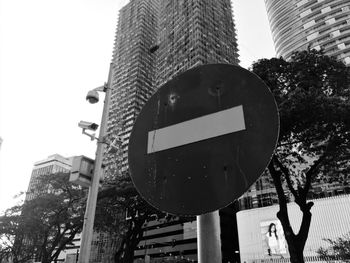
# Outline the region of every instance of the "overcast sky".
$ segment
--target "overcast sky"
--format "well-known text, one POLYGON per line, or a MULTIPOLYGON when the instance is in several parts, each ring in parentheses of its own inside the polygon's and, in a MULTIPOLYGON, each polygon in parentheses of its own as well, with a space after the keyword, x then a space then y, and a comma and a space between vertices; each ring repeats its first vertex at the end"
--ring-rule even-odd
MULTIPOLYGON (((13 197, 21 191, 26 192, 34 163, 56 153, 65 156, 84 155, 94 158, 96 143, 91 141, 87 136, 82 135, 77 123, 82 120, 100 123, 102 112, 102 103, 92 105, 85 101, 86 91, 102 85, 107 80, 109 65, 111 58, 119 9, 129 1, 127 0, 0 0, 0 136, 3 140, 0 152, 0 212, 14 204, 13 197)), ((238 37, 238 43, 241 65, 246 68, 259 58, 269 58, 275 55, 263 0, 232 0, 238 37)))

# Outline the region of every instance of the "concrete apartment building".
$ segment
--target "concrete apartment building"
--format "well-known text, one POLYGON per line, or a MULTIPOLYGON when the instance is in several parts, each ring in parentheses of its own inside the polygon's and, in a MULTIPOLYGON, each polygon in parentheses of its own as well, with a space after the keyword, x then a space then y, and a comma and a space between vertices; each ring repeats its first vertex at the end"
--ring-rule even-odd
POLYGON ((286 59, 290 58, 293 51, 300 50, 304 50, 308 48, 323 49, 327 55, 336 57, 338 59, 343 61, 346 65, 350 66, 350 2, 347 0, 284 0, 280 1, 276 0, 265 0, 266 8, 276 52, 278 57, 281 56, 286 59))
MULTIPOLYGON (((112 91, 108 122, 108 132, 109 140, 113 141, 118 135, 121 140, 121 149, 116 152, 105 153, 104 162, 106 169, 105 178, 113 178, 128 172, 128 143, 133 124, 142 107, 154 92, 164 84, 178 74, 196 66, 212 63, 226 63, 239 64, 236 34, 230 0, 187 0, 130 0, 130 2, 120 10, 112 61, 112 91)), ((143 260, 147 254, 152 262, 163 260, 186 259, 196 261, 197 255, 196 232, 195 228, 196 222, 188 218, 187 222, 174 220, 170 222, 163 220, 155 220, 145 225, 144 239, 140 243, 138 249, 135 253, 137 262, 143 260), (173 246, 168 244, 173 242, 173 246)), ((104 262, 109 256, 101 254, 106 250, 101 247, 101 243, 108 243, 108 235, 104 235, 99 242, 95 243, 95 250, 90 257, 95 262, 104 262)))

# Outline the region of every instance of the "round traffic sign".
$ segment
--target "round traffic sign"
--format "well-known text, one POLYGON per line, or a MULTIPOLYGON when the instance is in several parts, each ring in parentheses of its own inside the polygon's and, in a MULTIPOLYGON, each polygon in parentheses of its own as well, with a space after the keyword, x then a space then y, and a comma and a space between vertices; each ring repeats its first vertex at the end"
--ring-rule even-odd
POLYGON ((210 64, 191 69, 179 75, 160 88, 149 100, 143 108, 134 124, 129 143, 129 158, 130 173, 135 186, 141 195, 152 205, 160 210, 177 215, 198 215, 214 211, 226 206, 242 195, 258 178, 266 168, 270 160, 277 142, 279 127, 278 110, 273 96, 261 79, 249 71, 238 66, 223 64, 210 64))

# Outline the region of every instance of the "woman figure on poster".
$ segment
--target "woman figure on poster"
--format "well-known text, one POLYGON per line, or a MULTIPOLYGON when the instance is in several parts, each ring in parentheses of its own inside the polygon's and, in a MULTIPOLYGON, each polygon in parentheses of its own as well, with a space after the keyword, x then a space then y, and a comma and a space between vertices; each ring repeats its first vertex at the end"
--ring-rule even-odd
POLYGON ((268 231, 266 234, 266 238, 268 247, 268 254, 269 256, 274 255, 278 255, 282 257, 283 257, 280 250, 281 246, 280 241, 281 243, 281 236, 280 238, 277 234, 277 229, 275 223, 271 223, 269 226, 268 231))

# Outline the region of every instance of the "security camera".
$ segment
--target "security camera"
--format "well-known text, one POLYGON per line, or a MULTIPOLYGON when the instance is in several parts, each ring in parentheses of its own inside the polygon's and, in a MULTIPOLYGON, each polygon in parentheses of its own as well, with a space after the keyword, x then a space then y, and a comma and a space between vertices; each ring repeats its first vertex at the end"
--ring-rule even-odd
POLYGON ((99 100, 99 95, 97 91, 95 90, 90 90, 87 95, 86 98, 87 101, 88 99, 89 103, 94 104, 98 102, 99 100))
POLYGON ((93 123, 84 121, 80 121, 78 124, 78 126, 84 130, 87 129, 92 131, 96 131, 98 127, 98 124, 93 123))

